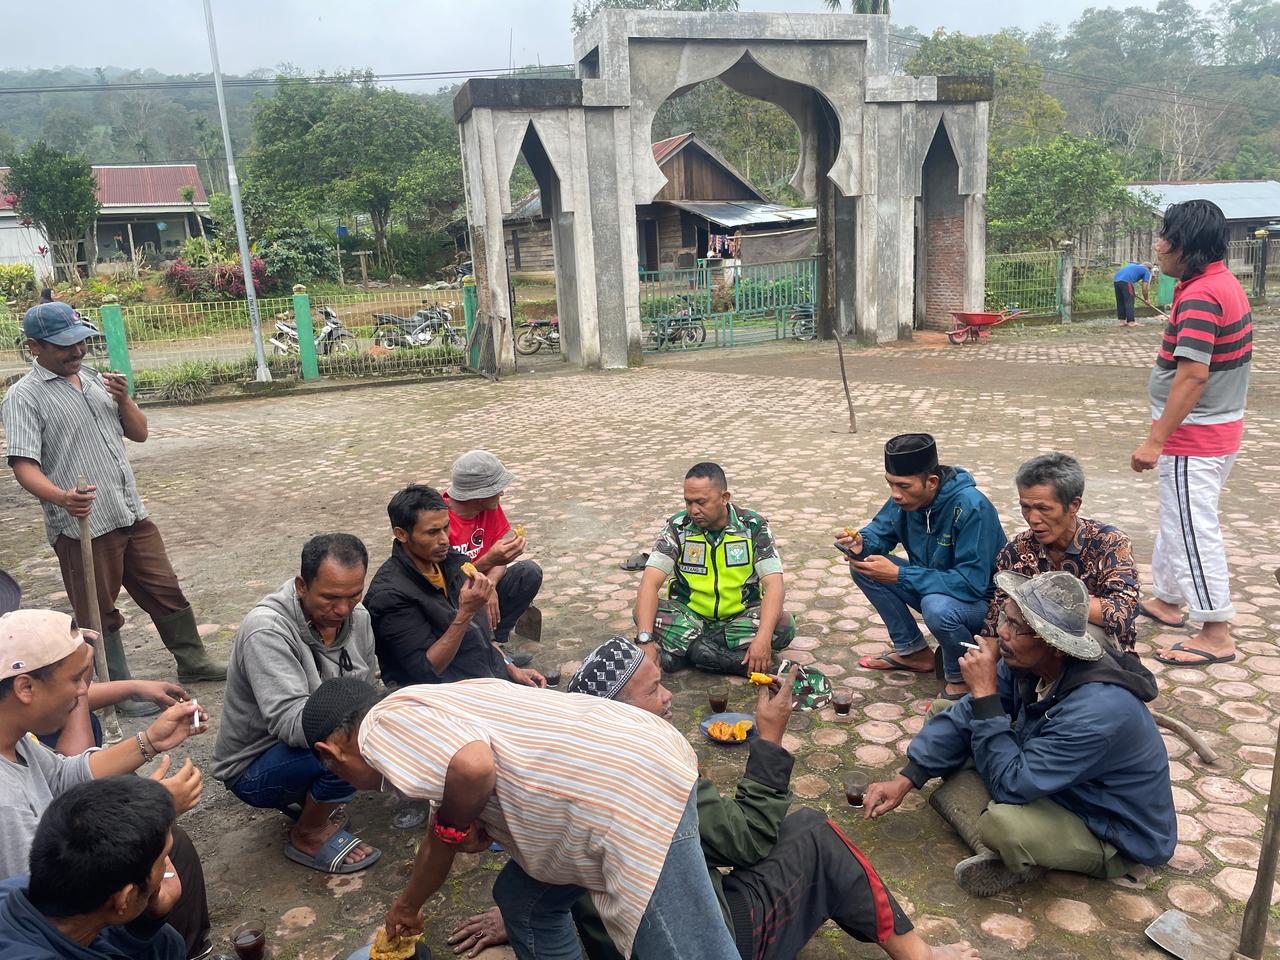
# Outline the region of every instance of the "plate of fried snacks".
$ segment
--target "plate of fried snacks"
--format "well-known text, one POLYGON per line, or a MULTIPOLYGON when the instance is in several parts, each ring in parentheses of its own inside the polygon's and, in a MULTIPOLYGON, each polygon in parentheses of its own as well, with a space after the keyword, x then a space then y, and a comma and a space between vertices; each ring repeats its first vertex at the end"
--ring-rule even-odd
POLYGON ((380 927, 376 932, 374 941, 370 949, 370 960, 420 960, 431 957, 430 951, 424 947, 420 950, 420 943, 417 937, 406 936, 388 937, 384 926, 380 927))
POLYGON ((700 728, 704 735, 713 742, 731 746, 745 743, 755 736, 754 720, 750 714, 727 712, 712 715, 702 721, 700 728))

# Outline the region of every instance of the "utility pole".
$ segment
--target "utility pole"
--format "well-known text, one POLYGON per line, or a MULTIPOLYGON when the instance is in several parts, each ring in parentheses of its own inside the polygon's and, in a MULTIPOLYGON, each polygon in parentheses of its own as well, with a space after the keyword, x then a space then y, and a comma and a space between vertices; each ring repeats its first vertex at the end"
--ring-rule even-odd
POLYGON ((234 217, 243 274, 257 368, 256 377, 257 382, 267 382, 273 380, 266 362, 256 292, 253 278, 237 172, 235 166, 217 50, 216 37, 210 0, 203 0, 212 67, 227 163, 229 190, 232 200, 234 217))

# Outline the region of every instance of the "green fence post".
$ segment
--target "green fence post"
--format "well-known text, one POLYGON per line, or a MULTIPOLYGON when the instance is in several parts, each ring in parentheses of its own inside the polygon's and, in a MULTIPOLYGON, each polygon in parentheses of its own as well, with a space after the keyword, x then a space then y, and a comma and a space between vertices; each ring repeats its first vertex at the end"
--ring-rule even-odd
POLYGON ((477 309, 477 295, 474 277, 465 277, 462 282, 465 329, 467 341, 470 345, 468 359, 468 367, 478 370, 480 361, 480 345, 478 340, 473 341, 473 330, 475 325, 477 309))
POLYGON ((293 310, 295 327, 298 333, 302 380, 318 379, 319 374, 309 296, 304 285, 298 284, 293 287, 293 310))
POLYGON ((121 307, 112 295, 100 308, 99 316, 107 344, 109 362, 113 370, 122 373, 126 376, 130 393, 133 394, 133 375, 121 307))

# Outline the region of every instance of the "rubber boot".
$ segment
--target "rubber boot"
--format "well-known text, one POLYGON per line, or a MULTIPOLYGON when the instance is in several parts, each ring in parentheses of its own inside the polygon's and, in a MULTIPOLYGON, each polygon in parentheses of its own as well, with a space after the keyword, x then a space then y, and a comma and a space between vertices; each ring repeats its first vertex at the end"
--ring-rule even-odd
POLYGON ((990 795, 976 770, 966 769, 953 774, 930 796, 929 803, 972 850, 974 854, 956 864, 954 875, 957 885, 972 897, 993 897, 1011 888, 1038 878, 1044 871, 1038 867, 1018 872, 1006 867, 1000 855, 985 845, 980 838, 979 819, 991 801, 990 795))
MULTIPOLYGON (((120 632, 112 630, 104 630, 102 639, 108 672, 112 681, 126 681, 132 679, 120 632)), ((154 703, 132 699, 119 701, 115 706, 116 711, 123 716, 136 718, 157 715, 162 709, 154 703)))
POLYGON ((162 642, 173 656, 177 665, 179 682, 185 683, 226 680, 226 664, 214 660, 209 656, 199 635, 193 609, 189 606, 155 621, 162 642))

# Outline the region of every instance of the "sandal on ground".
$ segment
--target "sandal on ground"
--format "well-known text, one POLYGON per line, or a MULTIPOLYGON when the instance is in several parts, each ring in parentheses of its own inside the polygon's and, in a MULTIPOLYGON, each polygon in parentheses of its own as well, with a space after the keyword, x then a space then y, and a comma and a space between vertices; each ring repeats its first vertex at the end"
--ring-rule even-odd
POLYGON ((362 859, 354 863, 346 863, 345 859, 362 841, 343 828, 328 839, 313 855, 308 855, 289 843, 285 846, 285 854, 290 860, 321 872, 331 874, 350 874, 362 871, 370 867, 379 860, 382 854, 378 848, 371 848, 372 852, 362 859))
POLYGON ((884 672, 898 670, 916 673, 934 673, 934 665, 922 666, 912 666, 897 658, 891 651, 880 655, 859 657, 858 666, 864 669, 884 672))
POLYGON ((1185 615, 1178 622, 1172 622, 1165 620, 1154 613, 1144 604, 1140 602, 1138 605, 1138 614, 1152 620, 1161 625, 1172 628, 1185 627, 1188 621, 1185 615))
POLYGON ((957 702, 965 697, 969 695, 969 691, 954 693, 948 691, 944 688, 939 690, 937 696, 952 702, 957 702))
POLYGON ((1181 642, 1176 642, 1168 649, 1172 652, 1179 652, 1193 655, 1204 659, 1187 661, 1164 656, 1159 651, 1153 655, 1156 660, 1167 665, 1185 667, 1202 667, 1214 664, 1233 662, 1236 658, 1235 652, 1224 655, 1217 655, 1204 650, 1188 646, 1181 642))
POLYGON ((641 552, 633 555, 625 561, 618 565, 620 569, 631 572, 638 571, 645 569, 649 555, 647 552, 641 552))

